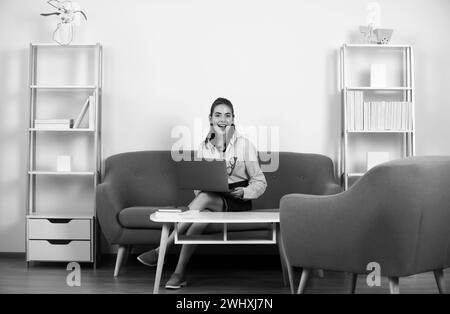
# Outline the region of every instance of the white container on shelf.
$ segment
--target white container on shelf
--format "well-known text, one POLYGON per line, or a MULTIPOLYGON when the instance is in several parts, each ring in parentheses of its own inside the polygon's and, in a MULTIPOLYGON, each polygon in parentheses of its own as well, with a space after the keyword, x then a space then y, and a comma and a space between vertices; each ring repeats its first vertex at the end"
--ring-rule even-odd
POLYGON ((386 81, 386 65, 384 64, 371 64, 370 77, 370 86, 373 87, 385 87, 387 86, 386 81))
POLYGON ((57 158, 57 171, 60 172, 70 172, 71 170, 71 156, 69 155, 58 155, 57 158))

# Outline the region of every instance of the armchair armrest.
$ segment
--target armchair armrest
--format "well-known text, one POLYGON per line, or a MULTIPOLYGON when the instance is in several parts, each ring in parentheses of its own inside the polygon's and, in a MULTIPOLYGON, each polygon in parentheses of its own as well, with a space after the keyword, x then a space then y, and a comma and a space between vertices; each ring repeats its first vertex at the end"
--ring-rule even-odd
MULTIPOLYGON (((364 210, 354 210, 357 206, 358 200, 348 196, 348 191, 341 194, 321 196, 317 195, 291 194, 284 196, 280 202, 280 219, 281 235, 289 263, 293 266, 341 271, 349 271, 357 273, 365 272, 366 263, 361 261, 365 261, 364 253, 361 254, 362 259, 355 258, 356 251, 361 247, 361 235, 365 229, 367 217, 362 214, 364 210)), ((329 190, 338 189, 335 185, 329 184, 329 190)))

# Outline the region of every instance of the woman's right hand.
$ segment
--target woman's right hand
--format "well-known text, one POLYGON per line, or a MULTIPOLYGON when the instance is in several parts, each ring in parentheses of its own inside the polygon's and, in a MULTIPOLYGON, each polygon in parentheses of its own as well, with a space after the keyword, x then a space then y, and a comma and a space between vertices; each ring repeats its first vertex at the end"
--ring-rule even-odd
POLYGON ((244 195, 244 191, 243 187, 237 187, 235 188, 231 191, 229 192, 231 196, 235 198, 242 199, 244 195))

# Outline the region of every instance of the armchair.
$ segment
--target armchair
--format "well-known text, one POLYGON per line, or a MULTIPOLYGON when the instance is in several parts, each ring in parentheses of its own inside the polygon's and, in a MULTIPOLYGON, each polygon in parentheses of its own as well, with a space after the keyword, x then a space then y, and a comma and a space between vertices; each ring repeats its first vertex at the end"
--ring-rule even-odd
POLYGON ((371 262, 377 262, 381 268, 381 275, 389 277, 390 293, 399 293, 399 278, 433 270, 440 293, 445 293, 445 284, 442 270, 450 266, 450 194, 448 190, 450 183, 450 157, 412 157, 382 164, 370 170, 348 190, 339 194, 322 196, 316 195, 291 194, 283 197, 280 202, 280 224, 282 240, 290 267, 295 266, 303 268, 298 293, 303 293, 311 269, 322 269, 352 273, 352 292, 355 291, 357 275, 367 273, 366 266, 371 262))

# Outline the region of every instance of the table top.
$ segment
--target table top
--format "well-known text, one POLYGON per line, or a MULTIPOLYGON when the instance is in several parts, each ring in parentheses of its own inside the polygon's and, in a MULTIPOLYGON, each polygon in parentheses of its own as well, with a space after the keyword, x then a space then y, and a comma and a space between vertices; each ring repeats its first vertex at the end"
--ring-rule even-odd
POLYGON ((150 219, 155 222, 160 222, 181 223, 185 222, 190 223, 279 223, 280 219, 278 210, 275 208, 273 212, 259 212, 255 211, 233 212, 208 212, 210 211, 197 212, 187 211, 179 213, 165 212, 156 212, 150 215, 150 219))

